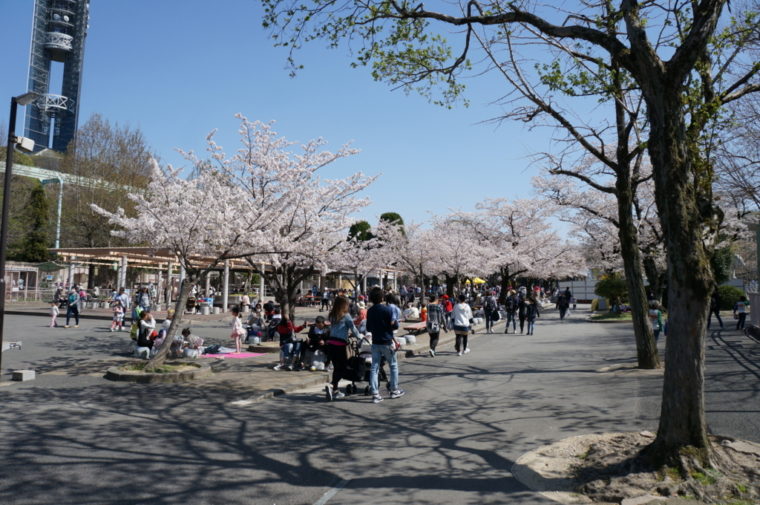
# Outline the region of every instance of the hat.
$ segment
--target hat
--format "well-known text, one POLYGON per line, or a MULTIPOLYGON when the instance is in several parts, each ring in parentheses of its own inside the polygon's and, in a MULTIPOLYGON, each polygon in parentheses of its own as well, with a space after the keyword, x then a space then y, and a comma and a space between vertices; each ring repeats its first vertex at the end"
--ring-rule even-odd
POLYGON ((364 301, 359 301, 357 305, 358 305, 359 309, 365 309, 366 307, 366 305, 364 301))
POLYGON ((450 297, 446 294, 445 293, 442 297, 442 299, 447 299, 450 297))
POLYGON ((361 301, 365 300, 365 299, 364 295, 361 295, 357 298, 361 301))

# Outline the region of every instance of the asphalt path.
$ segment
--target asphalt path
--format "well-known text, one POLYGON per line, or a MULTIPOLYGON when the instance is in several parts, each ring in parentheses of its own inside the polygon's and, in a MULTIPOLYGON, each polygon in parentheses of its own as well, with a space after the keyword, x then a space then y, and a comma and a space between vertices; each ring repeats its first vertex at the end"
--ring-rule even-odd
MULTIPOLYGON (((599 371, 633 361, 635 351, 629 324, 589 324, 576 312, 570 321, 560 322, 553 311, 545 312, 537 325, 535 335, 480 334, 471 339, 472 353, 461 357, 442 347, 435 358, 421 357, 401 361, 401 381, 407 395, 375 405, 363 395, 328 403, 316 387, 261 402, 248 402, 243 392, 226 390, 223 385, 137 385, 102 380, 101 364, 118 359, 117 347, 124 338, 101 330, 103 322, 84 322, 80 331, 44 328, 43 318, 16 316, 6 322, 7 333, 24 332, 24 351, 3 353, 3 369, 31 366, 43 372, 35 381, 0 386, 0 504, 332 504, 544 504, 553 502, 523 487, 509 472, 514 461, 523 453, 573 435, 619 431, 656 430, 662 372, 599 371), (89 360, 87 369, 69 373, 83 354, 102 353, 102 363, 89 360)), ((760 442, 760 344, 732 330, 707 335, 707 410, 711 432, 760 442)), ((223 336, 227 325, 209 324, 205 331, 223 336)))

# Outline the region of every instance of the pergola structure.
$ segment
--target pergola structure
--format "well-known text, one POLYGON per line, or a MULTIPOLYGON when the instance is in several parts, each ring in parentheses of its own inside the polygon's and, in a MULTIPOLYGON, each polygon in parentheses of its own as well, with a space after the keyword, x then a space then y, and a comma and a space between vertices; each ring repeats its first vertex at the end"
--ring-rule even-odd
MULTIPOLYGON (((184 278, 184 268, 179 262, 176 255, 166 248, 138 247, 97 247, 93 248, 59 248, 51 249, 64 264, 96 265, 118 269, 117 288, 127 287, 127 271, 128 267, 160 271, 158 289, 159 293, 164 293, 165 303, 172 303, 172 279, 177 269, 180 286, 184 278)), ((229 288, 230 270, 257 270, 264 273, 268 265, 262 262, 255 268, 243 259, 226 259, 219 269, 223 272, 222 281, 222 310, 227 311, 229 303, 229 288)), ((192 264, 201 267, 209 264, 214 258, 199 256, 191 259, 192 264)), ((393 269, 381 269, 378 274, 382 279, 383 273, 390 274, 395 289, 397 285, 397 272, 393 269)), ((265 277, 261 274, 258 289, 262 297, 265 292, 265 277)), ((335 272, 331 274, 337 276, 339 286, 342 285, 343 273, 335 272)), ((69 268, 68 285, 73 284, 73 269, 69 268)), ((210 290, 210 276, 206 276, 206 293, 210 290)), ((320 274, 320 288, 326 274, 320 274)))
MULTIPOLYGON (((177 269, 180 286, 185 276, 184 269, 173 252, 166 248, 140 247, 96 247, 94 248, 62 248, 50 249, 62 261, 69 264, 96 265, 107 267, 114 267, 118 270, 117 281, 117 289, 123 287, 127 288, 127 270, 129 267, 160 271, 158 291, 165 294, 166 303, 172 303, 172 285, 171 280, 177 269), (165 283, 163 273, 167 273, 165 283)), ((229 300, 229 273, 231 269, 238 270, 253 270, 248 262, 240 259, 231 259, 224 261, 220 268, 223 272, 223 310, 227 311, 229 300)), ((191 259, 191 263, 200 267, 206 266, 214 259, 199 256, 191 259)), ((260 276, 260 293, 264 293, 264 276, 260 276)), ((210 285, 210 277, 206 277, 206 291, 210 285)), ((262 263, 259 268, 263 271, 267 266, 262 263)), ((74 270, 69 269, 69 278, 74 270)), ((68 284, 72 284, 71 277, 68 284)))

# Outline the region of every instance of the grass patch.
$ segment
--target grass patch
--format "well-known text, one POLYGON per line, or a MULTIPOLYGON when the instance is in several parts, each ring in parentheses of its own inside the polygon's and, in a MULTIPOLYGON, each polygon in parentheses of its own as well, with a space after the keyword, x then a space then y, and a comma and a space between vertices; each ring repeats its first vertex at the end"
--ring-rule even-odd
POLYGON ((700 472, 696 471, 692 471, 690 474, 691 477, 702 485, 707 486, 714 484, 718 480, 714 476, 700 472))
POLYGON ((601 313, 596 313, 591 316, 591 320, 596 321, 632 321, 632 316, 630 312, 615 313, 611 312, 605 312, 601 313))
MULTIPOLYGON (((180 371, 186 369, 187 365, 183 364, 177 365, 163 364, 152 371, 152 373, 172 373, 180 371)), ((132 363, 121 367, 123 371, 133 372, 137 372, 144 371, 148 363, 146 362, 139 362, 137 363, 132 363)))

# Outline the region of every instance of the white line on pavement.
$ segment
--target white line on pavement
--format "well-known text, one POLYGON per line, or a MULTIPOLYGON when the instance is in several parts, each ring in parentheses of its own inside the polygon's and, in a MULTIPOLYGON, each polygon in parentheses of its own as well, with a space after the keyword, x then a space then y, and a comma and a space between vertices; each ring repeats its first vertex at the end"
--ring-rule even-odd
POLYGON ((326 492, 318 501, 313 504, 315 505, 325 505, 333 497, 343 488, 348 484, 349 480, 343 478, 337 485, 326 492))

